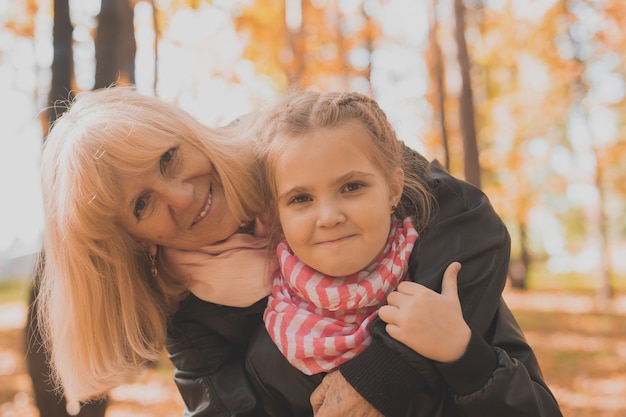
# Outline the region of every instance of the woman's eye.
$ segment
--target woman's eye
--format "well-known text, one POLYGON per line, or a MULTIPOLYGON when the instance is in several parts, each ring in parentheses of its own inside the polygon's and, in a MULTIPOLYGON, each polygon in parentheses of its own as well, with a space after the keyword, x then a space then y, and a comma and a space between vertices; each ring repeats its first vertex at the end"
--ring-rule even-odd
POLYGON ((171 148, 161 155, 160 160, 161 170, 164 171, 164 170, 169 163, 174 159, 177 148, 171 148))
POLYGON ((305 195, 297 195, 292 197, 288 200, 288 204, 298 204, 306 202, 311 201, 311 198, 309 196, 305 195))
POLYGON ((133 212, 134 216, 138 219, 141 219, 142 215, 142 213, 145 209, 148 203, 147 202, 147 196, 143 196, 138 198, 135 204, 133 212))

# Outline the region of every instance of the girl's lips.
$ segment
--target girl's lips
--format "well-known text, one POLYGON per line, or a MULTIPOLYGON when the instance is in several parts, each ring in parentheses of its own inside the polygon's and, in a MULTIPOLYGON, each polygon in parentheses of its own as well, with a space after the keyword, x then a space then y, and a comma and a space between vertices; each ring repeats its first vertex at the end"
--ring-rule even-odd
POLYGON ((356 235, 349 235, 347 236, 341 237, 334 239, 324 241, 316 243, 319 245, 330 245, 343 242, 356 235))
POLYGON ((212 185, 209 189, 209 191, 206 202, 203 208, 200 212, 198 216, 193 220, 192 226, 196 224, 202 220, 206 215, 210 209, 212 204, 212 185))

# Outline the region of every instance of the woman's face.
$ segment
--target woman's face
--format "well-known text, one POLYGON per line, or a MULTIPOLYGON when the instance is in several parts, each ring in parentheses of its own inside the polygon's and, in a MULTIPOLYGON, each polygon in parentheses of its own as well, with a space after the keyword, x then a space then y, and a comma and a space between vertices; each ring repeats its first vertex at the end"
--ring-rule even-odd
POLYGON ((197 148, 187 143, 180 143, 162 154, 160 158, 154 161, 154 167, 142 175, 121 179, 120 185, 123 201, 118 217, 119 224, 128 233, 150 249, 156 245, 181 249, 194 249, 221 241, 231 236, 237 229, 240 222, 230 212, 227 206, 223 189, 219 178, 208 158, 197 148))

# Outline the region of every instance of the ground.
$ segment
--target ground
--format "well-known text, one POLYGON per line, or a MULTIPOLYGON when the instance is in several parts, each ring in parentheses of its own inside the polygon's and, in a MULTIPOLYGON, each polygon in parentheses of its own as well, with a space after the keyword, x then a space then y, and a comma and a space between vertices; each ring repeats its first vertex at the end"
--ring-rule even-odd
MULTIPOLYGON (((518 319, 530 344, 535 350, 545 378, 560 403, 564 417, 617 417, 626 416, 626 327, 626 296, 616 297, 609 306, 601 310, 596 305, 593 296, 561 292, 523 292, 507 289, 504 297, 518 319)), ((23 330, 25 322, 26 308, 25 302, 0 296, 0 417, 38 417, 39 414, 33 404, 30 380, 26 372, 23 355, 23 330)), ((157 368, 148 370, 133 384, 121 386, 111 392, 111 404, 105 417, 166 417, 182 415, 182 403, 171 378, 172 370, 166 358, 157 368)))

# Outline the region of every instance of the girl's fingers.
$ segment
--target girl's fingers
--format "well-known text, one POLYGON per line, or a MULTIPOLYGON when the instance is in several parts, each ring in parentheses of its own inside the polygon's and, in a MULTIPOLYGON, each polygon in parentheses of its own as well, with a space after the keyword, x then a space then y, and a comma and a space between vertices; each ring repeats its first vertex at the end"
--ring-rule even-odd
POLYGON ((449 265, 444 273, 442 284, 442 290, 441 294, 444 296, 450 296, 458 298, 457 280, 457 276, 462 264, 458 262, 454 262, 449 265))

